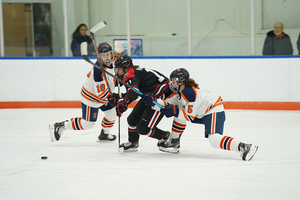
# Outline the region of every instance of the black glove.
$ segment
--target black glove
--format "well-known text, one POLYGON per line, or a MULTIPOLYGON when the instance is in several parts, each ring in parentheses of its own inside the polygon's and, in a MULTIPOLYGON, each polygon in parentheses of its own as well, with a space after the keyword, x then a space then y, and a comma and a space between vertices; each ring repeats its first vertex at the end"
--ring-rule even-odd
POLYGON ((157 100, 156 99, 155 96, 151 93, 145 93, 147 94, 143 94, 142 97, 142 101, 148 106, 153 106, 156 105, 152 102, 157 100))
POLYGON ((179 109, 177 105, 168 105, 163 108, 161 108, 160 112, 162 113, 168 118, 173 116, 178 117, 179 111, 179 109))
POLYGON ((118 117, 121 117, 122 113, 126 111, 128 106, 130 102, 129 98, 127 97, 123 97, 125 98, 120 99, 117 104, 116 108, 116 112, 118 117))
POLYGON ((119 100, 119 94, 114 93, 112 94, 108 97, 108 101, 111 105, 115 105, 119 100))

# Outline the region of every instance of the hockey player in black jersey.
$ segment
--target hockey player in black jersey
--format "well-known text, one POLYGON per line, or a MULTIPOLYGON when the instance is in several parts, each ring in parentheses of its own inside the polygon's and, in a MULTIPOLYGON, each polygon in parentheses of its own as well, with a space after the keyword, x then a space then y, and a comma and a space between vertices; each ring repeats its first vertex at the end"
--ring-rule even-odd
MULTIPOLYGON (((147 135, 148 137, 155 138, 159 140, 163 139, 164 140, 168 138, 170 134, 169 131, 164 131, 158 128, 157 127, 158 123, 160 122, 164 115, 157 111, 146 105, 143 101, 148 102, 148 105, 151 105, 151 102, 157 98, 164 98, 173 93, 168 86, 169 79, 157 71, 133 66, 132 60, 129 56, 125 55, 116 59, 115 63, 115 67, 117 71, 118 76, 122 77, 124 82, 126 82, 143 93, 142 99, 138 101, 138 102, 127 119, 128 123, 128 142, 121 144, 120 147, 125 151, 137 151, 139 144, 139 135, 147 135)), ((123 112, 127 110, 128 105, 133 101, 138 98, 139 94, 130 88, 127 88, 127 93, 123 94, 122 99, 116 99, 118 95, 114 95, 108 100, 112 103, 117 102, 116 108, 117 116, 121 116, 123 112)))

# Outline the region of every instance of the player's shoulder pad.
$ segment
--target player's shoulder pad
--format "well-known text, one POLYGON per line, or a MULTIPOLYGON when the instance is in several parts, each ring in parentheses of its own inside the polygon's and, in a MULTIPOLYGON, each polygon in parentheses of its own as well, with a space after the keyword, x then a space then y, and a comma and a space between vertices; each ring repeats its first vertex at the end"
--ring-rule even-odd
POLYGON ((123 80, 125 81, 125 82, 134 77, 135 77, 135 72, 134 68, 130 68, 124 76, 123 80))
POLYGON ((184 99, 185 101, 190 102, 195 102, 197 95, 196 89, 193 87, 186 87, 181 93, 181 95, 184 99))
POLYGON ((95 77, 93 77, 95 82, 99 82, 103 81, 103 74, 101 70, 99 68, 93 67, 93 72, 94 70, 93 76, 95 77))

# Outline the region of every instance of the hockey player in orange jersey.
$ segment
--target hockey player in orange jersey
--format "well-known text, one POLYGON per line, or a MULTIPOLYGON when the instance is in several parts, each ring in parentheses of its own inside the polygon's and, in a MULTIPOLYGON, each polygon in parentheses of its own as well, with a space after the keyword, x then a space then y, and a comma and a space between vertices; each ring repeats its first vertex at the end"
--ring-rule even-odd
POLYGON ((258 148, 258 146, 244 143, 232 137, 223 135, 223 130, 225 119, 225 114, 222 97, 209 91, 206 91, 198 87, 198 84, 192 79, 191 79, 187 70, 183 68, 180 68, 173 71, 170 76, 170 88, 173 92, 178 93, 177 102, 174 103, 175 96, 170 100, 157 99, 157 102, 165 107, 161 109, 155 105, 155 109, 166 115, 166 117, 174 117, 172 128, 172 131, 168 140, 159 142, 158 145, 161 151, 173 153, 179 153, 180 147, 180 138, 186 126, 186 121, 190 121, 193 123, 205 125, 205 136, 209 141, 212 147, 226 150, 239 152, 243 160, 251 160, 258 148))
MULTIPOLYGON (((112 141, 116 139, 116 136, 110 133, 116 119, 115 106, 108 103, 108 99, 110 94, 110 91, 114 91, 116 85, 116 81, 111 77, 106 78, 101 70, 95 67, 94 66, 87 75, 86 80, 81 90, 81 97, 82 117, 77 117, 71 118, 67 120, 49 125, 49 131, 52 141, 56 141, 60 140, 62 133, 66 130, 84 130, 92 128, 96 122, 98 117, 98 113, 99 109, 104 112, 104 116, 101 123, 102 129, 98 138, 100 141, 105 140, 112 141)), ((114 53, 111 46, 105 42, 99 44, 98 49, 101 59, 101 61, 98 59, 96 63, 102 62, 104 69, 110 73, 115 74, 113 63, 114 59, 114 53)))

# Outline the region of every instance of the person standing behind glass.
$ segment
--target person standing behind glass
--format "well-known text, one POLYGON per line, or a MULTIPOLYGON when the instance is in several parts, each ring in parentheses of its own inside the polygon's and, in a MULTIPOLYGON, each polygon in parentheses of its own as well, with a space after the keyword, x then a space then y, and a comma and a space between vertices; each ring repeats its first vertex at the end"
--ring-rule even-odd
POLYGON ((284 26, 283 28, 283 23, 279 22, 276 22, 274 25, 274 30, 268 32, 264 44, 263 51, 263 55, 291 55, 293 54, 293 50, 292 45, 290 38, 287 34, 283 32, 284 26))
POLYGON ((87 42, 88 44, 88 55, 91 56, 96 56, 96 53, 93 44, 92 39, 87 34, 87 26, 84 24, 80 24, 75 30, 72 35, 72 39, 71 48, 73 55, 74 56, 81 56, 80 46, 82 42, 87 42))

